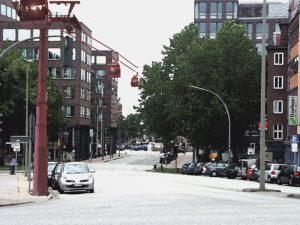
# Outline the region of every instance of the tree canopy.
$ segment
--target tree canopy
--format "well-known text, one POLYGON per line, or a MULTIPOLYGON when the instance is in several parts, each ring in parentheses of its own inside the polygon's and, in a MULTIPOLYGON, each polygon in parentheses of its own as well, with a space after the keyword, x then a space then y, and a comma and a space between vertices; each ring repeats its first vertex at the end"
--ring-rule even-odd
MULTIPOLYGON (((28 73, 29 105, 29 111, 34 113, 35 111, 37 90, 37 64, 33 62, 27 62, 23 57, 20 50, 13 50, 10 52, 5 54, 0 60, 0 85, 1 89, 0 100, 0 111, 4 116, 4 121, 14 121, 17 123, 10 123, 6 127, 6 134, 10 134, 12 132, 23 132, 25 122, 22 121, 25 117, 26 86, 26 73, 28 73)), ((63 104, 63 99, 61 94, 55 86, 51 78, 52 77, 47 77, 47 95, 48 117, 48 137, 51 139, 56 139, 59 131, 60 130, 65 128, 67 124, 62 108, 63 104)))
POLYGON ((238 151, 242 146, 244 133, 250 125, 259 120, 260 96, 260 57, 248 38, 245 34, 243 26, 237 24, 233 21, 227 21, 217 34, 215 39, 206 39, 199 37, 199 29, 193 24, 188 25, 179 33, 174 35, 170 40, 170 46, 163 46, 163 58, 161 62, 154 62, 150 65, 145 65, 140 88, 141 92, 139 110, 143 120, 151 132, 158 133, 166 142, 177 136, 186 136, 195 147, 207 149, 211 148, 226 149, 228 142, 228 120, 226 111, 220 99, 208 92, 189 88, 192 85, 212 91, 221 97, 226 104, 231 118, 232 147, 238 151))

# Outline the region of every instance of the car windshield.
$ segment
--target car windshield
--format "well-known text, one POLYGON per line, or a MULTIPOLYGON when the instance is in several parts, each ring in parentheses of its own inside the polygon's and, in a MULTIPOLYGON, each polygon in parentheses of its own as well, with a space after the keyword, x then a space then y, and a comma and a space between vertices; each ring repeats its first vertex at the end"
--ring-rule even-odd
POLYGON ((89 170, 87 166, 88 165, 82 164, 68 164, 70 165, 65 165, 63 170, 64 170, 65 173, 73 174, 76 173, 88 173, 89 171, 89 170))
POLYGON ((300 172, 300 167, 297 167, 297 172, 300 172))
POLYGON ((274 170, 278 170, 280 165, 276 164, 274 166, 274 170))
POLYGON ((53 168, 54 170, 55 164, 53 163, 49 164, 48 165, 48 172, 52 172, 53 168))

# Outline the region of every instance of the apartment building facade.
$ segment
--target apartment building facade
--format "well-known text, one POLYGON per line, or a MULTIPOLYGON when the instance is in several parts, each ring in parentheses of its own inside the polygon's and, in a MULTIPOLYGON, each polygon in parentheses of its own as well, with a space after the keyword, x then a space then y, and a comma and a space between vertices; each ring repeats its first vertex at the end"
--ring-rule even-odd
MULTIPOLYGON (((95 79, 93 67, 97 61, 94 58, 92 48, 92 32, 85 24, 80 23, 82 29, 75 29, 71 36, 67 35, 64 24, 55 22, 49 27, 47 35, 57 37, 48 37, 46 45, 48 50, 47 71, 47 75, 51 77, 64 98, 64 108, 65 116, 68 121, 68 129, 61 132, 59 139, 64 151, 64 160, 84 160, 90 157, 91 152, 95 147, 96 142, 95 138, 97 129, 94 119, 95 109, 100 100, 105 102, 106 108, 103 109, 104 118, 103 131, 107 130, 106 135, 110 141, 112 135, 117 136, 111 131, 117 127, 116 120, 111 114, 115 109, 111 106, 111 101, 115 102, 115 98, 110 97, 112 88, 117 89, 117 81, 107 76, 103 76, 104 94, 103 96, 96 95, 93 82, 95 79), (71 47, 72 61, 66 60, 66 55, 71 47)), ((7 42, 11 44, 28 38, 39 37, 39 29, 27 29, 18 20, 16 13, 11 4, 11 0, 0 0, 0 7, 1 11, 0 20, 0 48, 7 42)), ((39 42, 37 38, 33 40, 20 43, 17 48, 22 48, 24 59, 38 61, 38 54, 39 42)), ((49 146, 49 159, 55 159, 58 157, 55 148, 61 147, 54 144, 49 146)), ((110 61, 106 60, 102 67, 102 73, 106 74, 106 68, 110 61)), ((113 91, 115 97, 117 92, 113 91)))

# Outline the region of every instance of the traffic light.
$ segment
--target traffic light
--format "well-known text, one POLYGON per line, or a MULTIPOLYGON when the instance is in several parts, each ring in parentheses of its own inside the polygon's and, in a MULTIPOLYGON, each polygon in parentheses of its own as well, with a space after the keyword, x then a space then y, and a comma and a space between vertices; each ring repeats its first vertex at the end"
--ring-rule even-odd
POLYGON ((64 57, 65 61, 64 62, 65 66, 70 67, 72 66, 73 62, 73 51, 74 43, 73 38, 72 38, 68 36, 65 37, 64 53, 64 57))

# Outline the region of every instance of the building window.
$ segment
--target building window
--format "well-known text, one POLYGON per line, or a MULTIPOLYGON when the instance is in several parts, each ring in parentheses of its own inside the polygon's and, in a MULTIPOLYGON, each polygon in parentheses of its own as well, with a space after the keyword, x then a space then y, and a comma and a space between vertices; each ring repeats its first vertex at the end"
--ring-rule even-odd
POLYGON ((61 75, 60 68, 53 67, 49 67, 48 70, 48 76, 49 74, 52 78, 53 79, 60 79, 61 77, 61 75))
POLYGON ((210 23, 210 38, 213 39, 217 36, 216 35, 217 31, 221 28, 222 24, 223 23, 210 23))
POLYGON ((86 108, 86 118, 90 118, 90 108, 86 108))
MULTIPOLYGON (((262 23, 256 23, 256 39, 262 39, 262 23)), ((267 40, 268 38, 268 24, 266 24, 266 34, 265 36, 267 40)))
POLYGON ((283 65, 284 61, 284 54, 282 53, 275 53, 274 56, 274 65, 283 65))
POLYGON ((7 6, 3 4, 1 4, 1 14, 5 16, 8 14, 6 13, 7 11, 7 6))
POLYGON ((3 29, 3 41, 16 41, 16 30, 14 29, 3 29))
POLYGON ((11 7, 7 7, 7 17, 12 17, 12 8, 11 7))
POLYGON ((249 39, 252 39, 253 25, 249 23, 246 23, 244 24, 245 28, 245 32, 249 39))
POLYGON ((75 110, 74 106, 65 106, 64 109, 66 117, 74 117, 75 114, 75 110))
POLYGON ((63 94, 65 98, 73 99, 74 97, 74 93, 75 91, 73 90, 75 89, 69 86, 65 86, 64 88, 63 86, 63 94))
POLYGON ((51 60, 60 60, 61 58, 61 49, 59 48, 48 48, 48 59, 51 60))
POLYGON ((73 68, 67 67, 63 69, 64 71, 63 78, 66 79, 75 79, 75 69, 73 68))
POLYGON ((99 65, 105 65, 106 63, 106 56, 96 56, 96 64, 99 65))
MULTIPOLYGON (((38 29, 34 29, 33 32, 33 37, 39 37, 40 35, 40 30, 38 29)), ((39 38, 35 38, 37 39, 32 39, 35 41, 39 41, 39 38)))
POLYGON ((106 73, 106 71, 104 70, 97 70, 96 73, 96 79, 103 79, 105 77, 106 73))
POLYGON ((274 100, 273 103, 273 113, 275 114, 279 114, 283 113, 283 101, 281 100, 274 100))
POLYGON ((202 37, 206 37, 206 23, 201 23, 203 22, 199 23, 199 36, 202 37))
POLYGON ((73 48, 72 60, 76 61, 74 60, 76 60, 76 50, 77 49, 73 48))
POLYGON ((274 76, 273 84, 273 88, 276 89, 283 89, 283 76, 274 76))
POLYGON ((19 29, 18 32, 18 39, 19 41, 23 41, 23 40, 31 38, 31 30, 27 29, 19 29))
POLYGON ((85 89, 81 88, 81 93, 80 98, 84 100, 86 99, 86 94, 85 96, 86 92, 85 89))
POLYGON ((281 124, 274 124, 273 127, 273 139, 278 139, 276 140, 281 139, 279 140, 283 139, 283 125, 281 124))
POLYGON ((91 83, 91 73, 87 71, 86 74, 86 81, 87 83, 91 83))
POLYGON ((84 81, 85 81, 86 77, 86 71, 83 69, 81 69, 81 80, 84 81))
POLYGON ((199 7, 199 17, 197 18, 202 18, 200 19, 206 18, 207 7, 207 3, 200 2, 199 7))
POLYGON ((91 100, 91 96, 90 98, 91 95, 91 91, 90 90, 86 90, 86 100, 90 101, 91 100))
MULTIPOLYGON (((48 32, 48 36, 60 36, 61 34, 61 30, 59 29, 49 29, 48 32)), ((59 37, 48 37, 48 41, 59 41, 62 39, 59 37)))
POLYGON ((80 116, 81 118, 85 118, 85 107, 81 106, 80 109, 80 116))
POLYGON ((226 18, 228 19, 232 19, 237 18, 237 3, 233 2, 227 2, 226 5, 226 18))

